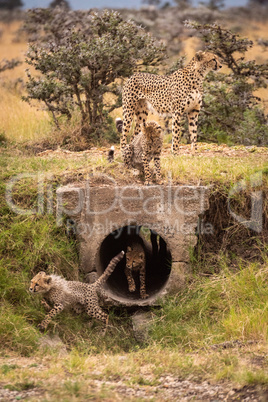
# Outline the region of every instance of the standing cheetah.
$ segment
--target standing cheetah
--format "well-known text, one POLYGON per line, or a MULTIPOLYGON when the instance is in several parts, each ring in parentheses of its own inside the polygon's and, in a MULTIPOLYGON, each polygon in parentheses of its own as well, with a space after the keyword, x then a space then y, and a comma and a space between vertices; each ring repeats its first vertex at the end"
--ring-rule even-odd
POLYGON ((219 60, 215 54, 208 52, 199 51, 185 68, 178 70, 171 75, 165 76, 161 76, 145 73, 137 73, 128 79, 123 89, 123 127, 121 141, 121 150, 127 145, 127 138, 134 115, 136 119, 135 135, 140 132, 140 125, 146 121, 150 106, 159 114, 172 114, 172 151, 177 155, 181 136, 181 131, 180 124, 182 116, 186 112, 188 117, 189 129, 191 137, 191 148, 194 152, 196 148, 197 132, 197 122, 202 100, 203 88, 203 82, 207 73, 212 70, 217 70, 222 67, 219 60))

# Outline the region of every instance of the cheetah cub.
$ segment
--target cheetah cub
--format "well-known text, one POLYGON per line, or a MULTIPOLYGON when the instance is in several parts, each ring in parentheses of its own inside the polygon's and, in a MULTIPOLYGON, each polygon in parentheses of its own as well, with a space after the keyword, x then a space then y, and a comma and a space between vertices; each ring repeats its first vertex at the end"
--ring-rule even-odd
POLYGON ((42 303, 49 312, 44 319, 39 325, 40 330, 45 330, 52 318, 62 311, 66 308, 72 308, 75 312, 80 313, 84 310, 90 316, 102 321, 107 327, 108 321, 108 315, 103 311, 99 305, 97 292, 101 286, 113 272, 116 266, 123 257, 125 253, 122 250, 118 255, 113 258, 104 272, 93 284, 89 284, 76 281, 68 281, 61 277, 56 275, 48 275, 42 271, 37 274, 31 281, 30 288, 29 287, 30 292, 41 294, 45 297, 42 303), (54 307, 50 310, 50 304, 54 307))
MULTIPOLYGON (((122 150, 122 154, 125 165, 129 168, 135 168, 145 172, 145 185, 152 184, 152 175, 150 171, 149 164, 153 158, 156 171, 156 179, 157 183, 161 184, 161 176, 160 157, 162 149, 163 141, 161 126, 155 122, 152 121, 141 125, 141 132, 133 137, 130 143, 125 146, 122 150)), ((116 118, 116 126, 119 133, 122 133, 123 122, 120 118, 116 118)))
POLYGON ((146 285, 145 281, 146 271, 146 261, 145 252, 142 245, 138 242, 134 242, 127 247, 126 256, 126 262, 125 273, 128 283, 128 287, 130 292, 134 292, 136 289, 136 285, 133 276, 133 272, 139 272, 140 286, 140 296, 143 300, 149 296, 146 292, 146 285))

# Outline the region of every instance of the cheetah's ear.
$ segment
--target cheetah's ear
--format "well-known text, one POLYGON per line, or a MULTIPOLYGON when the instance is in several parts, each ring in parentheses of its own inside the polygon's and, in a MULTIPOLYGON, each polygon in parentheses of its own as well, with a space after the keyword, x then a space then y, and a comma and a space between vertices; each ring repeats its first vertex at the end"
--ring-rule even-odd
POLYGON ((199 61, 203 60, 204 56, 204 52, 202 51, 198 51, 196 54, 196 59, 199 61))
POLYGON ((50 284, 52 280, 52 278, 50 276, 46 278, 45 281, 47 284, 50 284))

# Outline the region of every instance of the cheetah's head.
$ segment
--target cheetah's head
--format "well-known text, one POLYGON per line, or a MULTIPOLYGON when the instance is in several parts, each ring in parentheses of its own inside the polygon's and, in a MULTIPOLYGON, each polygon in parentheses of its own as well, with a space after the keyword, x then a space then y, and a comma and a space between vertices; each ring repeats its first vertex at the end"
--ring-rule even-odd
POLYGON ((222 66, 218 56, 213 53, 209 52, 198 51, 194 57, 197 63, 201 66, 208 72, 212 70, 216 71, 223 67, 222 66))
POLYGON ((145 122, 142 127, 142 131, 143 133, 149 141, 153 141, 153 140, 161 137, 162 131, 161 126, 157 123, 153 121, 149 122, 145 122))
POLYGON ((127 268, 131 268, 136 269, 140 267, 144 264, 145 259, 145 255, 137 249, 134 247, 129 246, 127 247, 126 258, 126 264, 127 268))
POLYGON ((52 278, 44 272, 42 271, 40 271, 31 281, 29 291, 33 293, 38 293, 43 294, 49 291, 51 287, 52 278))

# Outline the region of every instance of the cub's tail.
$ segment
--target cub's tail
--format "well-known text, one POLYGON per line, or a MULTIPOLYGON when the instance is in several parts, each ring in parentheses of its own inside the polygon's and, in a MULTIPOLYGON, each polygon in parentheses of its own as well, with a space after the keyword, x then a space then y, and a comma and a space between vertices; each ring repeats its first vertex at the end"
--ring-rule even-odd
POLYGON ((122 251, 112 259, 107 267, 103 273, 96 281, 93 285, 97 287, 101 286, 108 278, 112 273, 114 270, 116 266, 121 260, 124 256, 125 252, 123 251, 122 251))
POLYGON ((114 160, 114 153, 115 149, 114 146, 111 146, 110 150, 108 152, 108 157, 107 155, 108 162, 113 162, 114 160))
POLYGON ((121 118, 116 118, 115 122, 117 131, 120 133, 122 133, 123 126, 123 122, 121 118))

